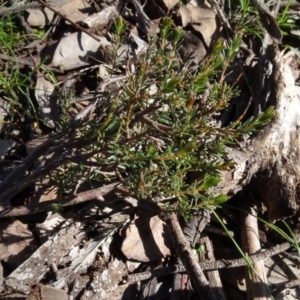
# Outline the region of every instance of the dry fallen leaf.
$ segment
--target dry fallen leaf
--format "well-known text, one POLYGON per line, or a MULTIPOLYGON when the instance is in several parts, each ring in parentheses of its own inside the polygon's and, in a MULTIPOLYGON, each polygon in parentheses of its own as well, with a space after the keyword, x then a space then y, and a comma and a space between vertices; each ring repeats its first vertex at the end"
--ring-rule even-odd
POLYGON ((177 0, 164 0, 162 1, 163 3, 168 9, 169 10, 175 6, 179 1, 177 0))
MULTIPOLYGON (((67 17, 75 23, 79 21, 84 20, 89 14, 93 12, 93 8, 91 6, 87 7, 87 2, 80 0, 66 0, 62 1, 50 1, 50 3, 47 1, 49 5, 67 17)), ((38 9, 28 9, 27 11, 29 14, 27 21, 30 25, 36 27, 43 28, 47 25, 49 25, 53 18, 54 14, 55 13, 47 8, 42 9, 44 10, 38 9)))
POLYGON ((156 215, 149 211, 140 211, 137 218, 132 222, 126 230, 125 234, 125 238, 122 245, 121 250, 125 256, 129 259, 145 262, 156 261, 171 254, 172 243, 165 223, 156 215))
POLYGON ((212 41, 215 40, 218 33, 218 29, 216 19, 216 13, 213 9, 209 8, 197 7, 192 7, 184 5, 181 5, 178 12, 181 17, 182 25, 184 27, 191 25, 193 29, 200 33, 202 36, 207 48, 210 46, 212 41))
POLYGON ((32 233, 28 230, 26 225, 17 220, 7 225, 4 221, 0 222, 1 233, 0 244, 0 260, 5 261, 11 268, 15 268, 19 266, 23 261, 25 259, 32 253, 32 249, 34 244, 32 233))
POLYGON ((70 70, 84 66, 90 64, 88 60, 92 57, 97 59, 97 50, 101 44, 102 47, 111 47, 111 43, 104 37, 98 37, 100 42, 91 37, 83 32, 76 32, 60 40, 58 44, 54 53, 52 61, 50 65, 52 66, 61 68, 63 70, 70 70))
POLYGON ((180 55, 184 57, 190 53, 192 53, 193 57, 193 60, 195 64, 199 64, 203 59, 207 53, 206 48, 201 40, 195 36, 195 35, 190 32, 184 30, 183 33, 183 41, 182 46, 179 51, 180 55))

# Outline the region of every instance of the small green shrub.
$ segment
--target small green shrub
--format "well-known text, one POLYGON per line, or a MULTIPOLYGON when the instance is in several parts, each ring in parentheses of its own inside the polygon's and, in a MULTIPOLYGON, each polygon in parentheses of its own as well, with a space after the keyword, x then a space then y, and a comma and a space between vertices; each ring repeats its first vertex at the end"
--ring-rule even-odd
MULTIPOLYGON (((182 31, 173 27, 171 19, 165 18, 162 22, 160 33, 149 41, 149 46, 137 59, 134 73, 127 69, 127 79, 121 82, 117 92, 107 87, 102 99, 98 101, 94 116, 84 123, 76 130, 74 143, 85 140, 80 149, 76 149, 76 156, 93 161, 98 167, 98 176, 103 170, 103 180, 107 180, 108 171, 123 177, 123 184, 136 198, 157 201, 165 199, 177 199, 175 205, 164 207, 168 209, 172 209, 184 214, 189 211, 204 206, 218 205, 226 200, 224 196, 213 197, 207 190, 218 183, 220 171, 229 168, 230 162, 226 160, 224 145, 244 134, 252 132, 257 128, 267 123, 273 115, 271 108, 263 114, 244 123, 233 124, 227 128, 221 128, 218 118, 220 112, 226 108, 230 99, 238 94, 237 90, 226 84, 225 80, 226 68, 237 53, 240 41, 235 39, 229 48, 225 49, 221 40, 216 41, 209 59, 195 71, 190 71, 192 56, 181 58, 178 53, 182 39, 182 31), (192 181, 188 180, 191 174, 198 174, 192 181)), ((115 40, 120 41, 124 25, 121 19, 118 18, 115 33, 115 40)))

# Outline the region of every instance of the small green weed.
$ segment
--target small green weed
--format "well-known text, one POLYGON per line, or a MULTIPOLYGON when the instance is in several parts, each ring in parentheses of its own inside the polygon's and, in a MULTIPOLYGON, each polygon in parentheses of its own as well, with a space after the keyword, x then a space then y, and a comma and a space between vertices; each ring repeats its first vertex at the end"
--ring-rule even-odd
POLYGON ((27 67, 25 71, 21 70, 17 58, 19 50, 26 44, 26 37, 20 34, 20 30, 16 25, 13 17, 5 16, 0 19, 0 41, 2 54, 7 56, 6 60, 2 59, 0 62, 0 95, 9 103, 10 111, 9 120, 6 120, 10 127, 6 127, 6 132, 9 133, 13 128, 12 124, 18 124, 17 120, 25 116, 37 122, 39 121, 35 103, 32 100, 30 93, 32 90, 32 85, 31 80, 35 75, 38 68, 42 67, 41 63, 37 68, 37 69, 31 70, 27 67))

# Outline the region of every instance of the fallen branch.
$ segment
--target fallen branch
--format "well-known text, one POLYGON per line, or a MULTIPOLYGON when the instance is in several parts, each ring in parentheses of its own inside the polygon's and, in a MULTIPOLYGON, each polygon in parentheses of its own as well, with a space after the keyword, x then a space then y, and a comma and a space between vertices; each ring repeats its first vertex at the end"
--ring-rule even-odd
MULTIPOLYGON (((52 211, 53 204, 57 204, 57 199, 52 201, 48 201, 31 205, 23 206, 12 207, 0 206, 0 218, 8 217, 34 214, 39 212, 48 211, 52 211)), ((93 200, 97 200, 103 202, 105 201, 104 196, 113 191, 118 185, 118 183, 114 183, 102 187, 87 191, 79 193, 75 198, 70 201, 61 204, 62 207, 70 206, 89 201, 93 200)), ((114 200, 119 200, 116 196, 114 200)), ((112 202, 114 201, 109 201, 112 202)))
MULTIPOLYGON (((180 264, 176 265, 170 266, 164 268, 156 269, 151 271, 147 271, 128 275, 124 278, 127 282, 133 283, 139 281, 148 279, 153 277, 166 276, 164 275, 174 274, 182 272, 186 272, 184 265, 180 264)), ((247 265, 246 261, 242 258, 231 260, 225 260, 225 259, 213 261, 199 262, 200 268, 204 271, 210 270, 214 270, 228 268, 233 268, 245 266, 247 265)), ((259 253, 250 255, 248 257, 251 263, 254 263, 258 261, 266 259, 289 249, 293 244, 286 242, 259 253)), ((299 240, 299 234, 295 237, 299 240)))
POLYGON ((14 5, 10 7, 5 7, 0 9, 0 16, 8 15, 8 14, 21 12, 27 9, 33 9, 41 7, 41 5, 39 2, 35 1, 33 2, 22 5, 14 5))
MULTIPOLYGON (((138 201, 131 197, 125 197, 124 199, 115 195, 118 194, 126 195, 128 191, 118 182, 115 183, 109 184, 102 187, 91 190, 85 191, 78 194, 71 200, 61 204, 62 208, 63 207, 71 206, 90 201, 95 200, 99 201, 102 205, 109 204, 119 200, 123 200, 131 206, 153 211, 160 213, 161 211, 160 207, 156 204, 151 202, 145 201, 138 201), (105 197, 110 193, 114 195, 113 197, 105 197)), ((48 201, 30 205, 14 206, 0 206, 0 218, 14 217, 34 214, 46 211, 50 211, 53 209, 53 205, 59 202, 56 200, 48 201)))
POLYGON ((185 237, 182 231, 176 215, 173 213, 163 213, 163 218, 166 223, 171 236, 173 242, 174 248, 178 256, 181 260, 184 266, 194 285, 194 287, 199 297, 204 300, 216 300, 216 297, 211 288, 197 260, 197 258, 192 251, 190 246, 185 237))

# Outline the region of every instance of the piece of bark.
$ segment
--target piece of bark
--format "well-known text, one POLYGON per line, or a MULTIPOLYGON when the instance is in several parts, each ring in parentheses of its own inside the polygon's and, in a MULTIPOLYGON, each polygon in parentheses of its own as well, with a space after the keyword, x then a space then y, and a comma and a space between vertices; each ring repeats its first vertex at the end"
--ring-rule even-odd
POLYGON ((200 237, 203 230, 210 221, 210 212, 206 210, 202 209, 194 214, 189 220, 186 224, 183 230, 183 232, 188 242, 194 247, 195 245, 198 241, 200 237))
POLYGON ((270 99, 268 104, 274 107, 276 114, 269 124, 258 134, 249 141, 241 142, 239 150, 232 148, 228 149, 228 157, 235 163, 235 167, 228 171, 223 172, 221 181, 218 186, 211 190, 215 194, 224 194, 231 196, 242 190, 247 185, 252 182, 255 187, 257 193, 261 198, 268 212, 269 217, 272 221, 293 216, 299 208, 297 190, 299 190, 300 176, 300 170, 298 167, 300 160, 300 136, 297 131, 300 126, 300 87, 296 86, 291 67, 286 64, 282 56, 274 46, 267 48, 266 54, 273 67, 272 73, 270 77, 271 82, 270 99))
MULTIPOLYGON (((220 276, 218 270, 212 270, 208 271, 205 271, 206 276, 207 275, 210 286, 213 290, 219 300, 226 300, 226 297, 223 288, 220 276)), ((215 261, 214 253, 213 252, 213 248, 209 239, 206 233, 202 233, 202 236, 200 240, 200 245, 205 245, 205 250, 202 261, 215 261)))
POLYGON ((42 284, 38 284, 27 297, 26 300, 41 300, 39 299, 48 300, 52 300, 56 299, 65 300, 69 299, 67 294, 64 290, 60 289, 58 289, 48 286, 46 286, 42 284))
MULTIPOLYGON (((251 212, 251 214, 241 213, 241 236, 243 251, 248 255, 261 252, 261 248, 259 239, 258 224, 255 210, 251 206, 251 202, 247 199, 242 199, 240 206, 242 210, 251 212)), ((247 291, 247 299, 254 299, 265 300, 270 299, 270 293, 268 287, 268 282, 263 260, 252 263, 253 269, 249 269, 249 266, 245 267, 245 271, 247 291)))

